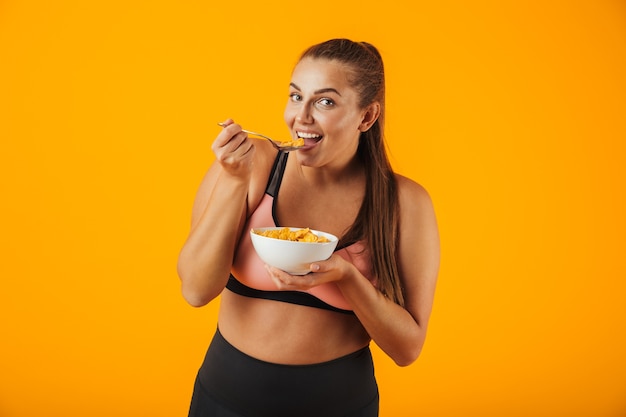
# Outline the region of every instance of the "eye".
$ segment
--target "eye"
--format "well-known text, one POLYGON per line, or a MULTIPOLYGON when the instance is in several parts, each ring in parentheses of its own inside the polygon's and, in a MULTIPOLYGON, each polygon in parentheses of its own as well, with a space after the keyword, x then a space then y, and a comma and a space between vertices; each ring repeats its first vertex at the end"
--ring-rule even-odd
POLYGON ((291 101, 297 102, 302 100, 302 98, 300 94, 293 92, 295 93, 290 93, 290 95, 289 96, 291 101))
POLYGON ((317 103, 324 107, 331 107, 335 104, 333 100, 328 98, 323 98, 319 100, 318 101, 317 103))

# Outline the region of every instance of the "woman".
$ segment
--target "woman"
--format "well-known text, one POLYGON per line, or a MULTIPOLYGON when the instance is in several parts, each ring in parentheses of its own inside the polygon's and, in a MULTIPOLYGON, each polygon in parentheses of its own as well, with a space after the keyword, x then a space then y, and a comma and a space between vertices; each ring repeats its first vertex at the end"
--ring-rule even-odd
POLYGON ((385 84, 382 57, 373 45, 336 38, 305 50, 293 71, 284 118, 294 140, 303 137, 306 146, 291 153, 277 152, 268 142, 250 140, 239 125, 229 119, 211 146, 216 158, 202 182, 194 204, 191 231, 179 257, 178 269, 184 298, 193 306, 203 306, 221 294, 218 328, 197 376, 189 416, 320 416, 378 416, 378 392, 369 346, 371 339, 401 367, 416 361, 423 345, 432 306, 439 263, 439 245, 436 221, 430 197, 420 185, 392 171, 384 149, 383 133, 385 84), (310 264, 310 274, 298 277, 262 264, 250 247, 248 232, 252 226, 303 226, 341 236, 338 248, 328 260, 310 264))

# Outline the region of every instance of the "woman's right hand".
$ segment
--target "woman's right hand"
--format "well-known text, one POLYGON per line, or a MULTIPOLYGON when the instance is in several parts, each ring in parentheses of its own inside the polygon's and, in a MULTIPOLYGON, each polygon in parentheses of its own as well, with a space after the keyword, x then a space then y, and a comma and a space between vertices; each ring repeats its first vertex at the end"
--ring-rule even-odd
POLYGON ((252 162, 255 149, 253 144, 246 133, 242 131, 241 126, 237 124, 231 119, 227 119, 223 124, 224 128, 216 138, 212 144, 212 149, 218 162, 227 173, 235 177, 245 179, 249 179, 252 171, 252 162))

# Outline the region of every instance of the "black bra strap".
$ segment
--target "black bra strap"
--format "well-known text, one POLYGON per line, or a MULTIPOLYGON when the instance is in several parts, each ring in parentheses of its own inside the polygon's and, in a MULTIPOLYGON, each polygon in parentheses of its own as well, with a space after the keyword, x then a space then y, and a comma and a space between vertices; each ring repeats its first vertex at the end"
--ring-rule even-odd
POLYGON ((274 162, 268 183, 265 192, 271 196, 276 197, 281 184, 287 160, 289 153, 283 152, 279 152, 274 162))

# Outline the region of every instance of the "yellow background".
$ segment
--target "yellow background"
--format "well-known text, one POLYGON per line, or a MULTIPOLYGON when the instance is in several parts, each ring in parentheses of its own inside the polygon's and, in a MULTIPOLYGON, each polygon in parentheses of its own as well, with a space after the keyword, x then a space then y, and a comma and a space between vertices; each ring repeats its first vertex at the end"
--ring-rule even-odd
POLYGON ((290 72, 298 53, 311 44, 334 36, 374 42, 385 56, 388 81, 388 138, 395 168, 423 184, 433 194, 442 236, 442 267, 429 334, 422 356, 409 368, 398 368, 374 346, 384 417, 516 416, 618 417, 626 415, 626 267, 625 263, 626 85, 626 4, 622 1, 386 1, 363 0, 300 2, 137 1, 0 0, 0 416, 186 416, 194 378, 216 324, 217 302, 198 310, 184 304, 175 269, 178 251, 186 237, 194 192, 212 157, 209 144, 219 129, 215 123, 229 116, 251 129, 278 136, 288 134, 281 118, 290 72))

